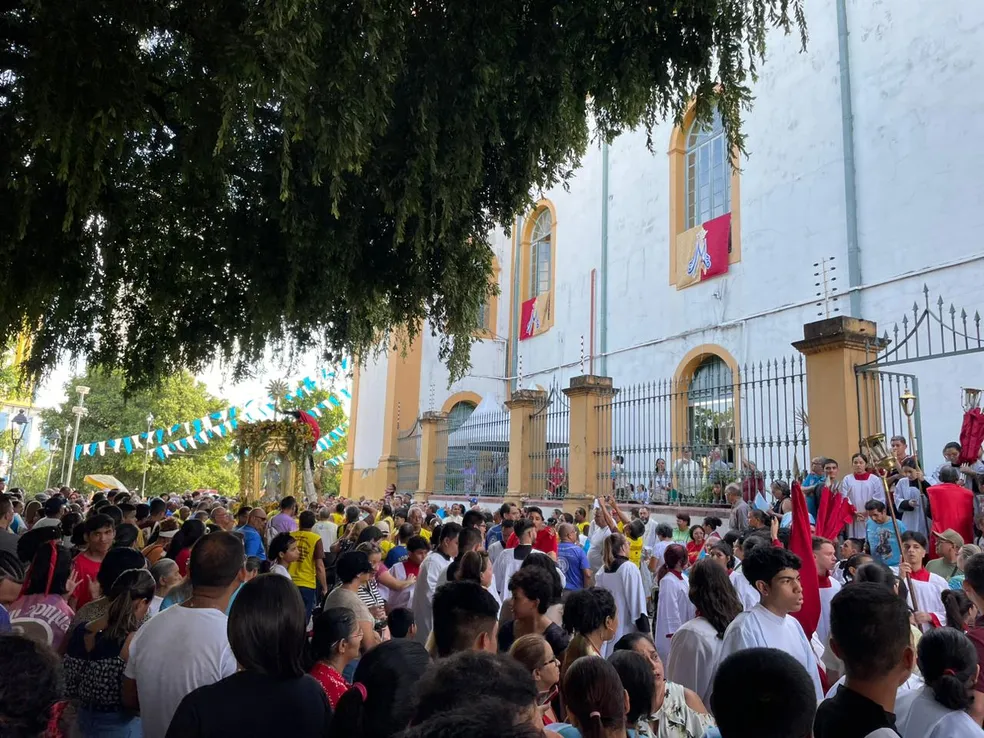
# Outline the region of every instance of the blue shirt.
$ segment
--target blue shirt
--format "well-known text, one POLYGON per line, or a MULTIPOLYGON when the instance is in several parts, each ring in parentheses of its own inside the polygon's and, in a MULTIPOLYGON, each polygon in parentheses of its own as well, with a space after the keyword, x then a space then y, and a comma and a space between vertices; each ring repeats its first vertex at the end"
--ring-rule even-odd
POLYGON ((12 630, 11 623, 8 611, 0 604, 0 634, 8 633, 12 630))
POLYGON ((557 565, 566 577, 565 590, 578 590, 584 588, 583 574, 584 570, 590 569, 585 551, 577 544, 566 542, 561 542, 558 547, 558 554, 557 565))
POLYGON ((391 568, 408 557, 408 549, 401 544, 398 544, 389 551, 384 562, 387 568, 391 568))
MULTIPOLYGON (((818 515, 818 507, 819 489, 817 489, 813 495, 809 494, 805 495, 808 511, 813 516, 818 515)), ((822 488, 824 476, 811 473, 802 481, 802 488, 816 487, 818 485, 822 488)))
POLYGON ((504 545, 505 543, 502 537, 502 524, 494 525, 487 531, 485 545, 487 550, 494 541, 498 541, 504 545))
MULTIPOLYGON (((898 542, 895 537, 894 529, 891 519, 887 519, 884 523, 877 524, 870 517, 865 523, 866 537, 870 552, 873 559, 889 566, 898 566, 900 562, 900 552, 898 542)), ((898 525, 900 534, 906 532, 905 526, 900 521, 898 525)))
POLYGON ((267 559, 262 537, 256 529, 248 525, 236 529, 243 534, 245 553, 247 557, 254 556, 262 560, 267 559))

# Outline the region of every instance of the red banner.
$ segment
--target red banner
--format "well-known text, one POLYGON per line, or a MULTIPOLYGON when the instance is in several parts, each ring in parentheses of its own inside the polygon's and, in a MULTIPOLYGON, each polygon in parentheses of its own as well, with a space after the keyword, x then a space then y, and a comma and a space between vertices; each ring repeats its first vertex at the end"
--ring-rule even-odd
POLYGON ((520 340, 525 340, 537 335, 547 327, 546 322, 550 316, 550 293, 546 293, 522 302, 521 309, 520 340))
POLYGON ((677 276, 676 283, 678 290, 728 272, 729 264, 729 252, 731 229, 731 214, 727 213, 688 230, 677 237, 677 276))

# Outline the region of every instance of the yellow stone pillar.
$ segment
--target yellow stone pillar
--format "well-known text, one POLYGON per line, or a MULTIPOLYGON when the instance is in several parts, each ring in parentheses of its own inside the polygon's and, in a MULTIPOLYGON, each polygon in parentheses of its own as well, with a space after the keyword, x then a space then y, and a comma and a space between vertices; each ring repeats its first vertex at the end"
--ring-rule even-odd
POLYGON ((418 498, 426 499, 430 495, 436 493, 436 470, 435 461, 439 458, 447 458, 447 413, 429 411, 424 413, 420 419, 421 430, 418 487, 418 498))
MULTIPOLYGON (((569 495, 573 498, 591 499, 611 491, 608 484, 602 484, 602 478, 607 479, 607 474, 612 460, 599 454, 600 449, 611 448, 611 422, 599 422, 598 404, 610 399, 614 394, 612 378, 592 375, 571 377, 570 387, 563 390, 570 403, 569 455, 568 460, 569 495)), ((610 419, 610 413, 602 416, 610 419)))
POLYGON ((854 366, 868 362, 884 343, 878 337, 876 324, 870 321, 842 316, 804 324, 804 339, 791 344, 806 357, 807 409, 809 417, 810 457, 823 456, 835 459, 843 472, 850 470, 850 457, 858 451, 860 438, 859 417, 864 421, 866 434, 876 432, 881 425, 880 407, 859 401, 859 392, 854 366), (868 404, 867 417, 862 417, 862 404, 868 404))
POLYGON ((521 498, 537 494, 536 485, 534 481, 534 464, 530 454, 534 447, 532 414, 546 402, 547 394, 544 390, 521 389, 513 392, 509 400, 505 403, 509 411, 509 459, 507 500, 517 501, 521 498))

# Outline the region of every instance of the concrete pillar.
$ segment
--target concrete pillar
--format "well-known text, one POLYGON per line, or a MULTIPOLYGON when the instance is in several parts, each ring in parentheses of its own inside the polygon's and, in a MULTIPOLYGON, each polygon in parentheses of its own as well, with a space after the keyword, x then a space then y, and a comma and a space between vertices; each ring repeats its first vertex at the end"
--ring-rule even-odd
MULTIPOLYGON (((865 363, 883 344, 883 340, 878 338, 877 327, 873 322, 846 316, 838 316, 804 325, 804 339, 791 344, 806 357, 807 408, 809 417, 810 456, 825 456, 837 460, 842 470, 849 470, 851 456, 858 451, 861 433, 859 420, 864 405, 870 410, 864 420, 865 435, 877 432, 881 426, 880 405, 864 401, 871 398, 860 398, 854 366, 865 363)), ((870 381, 865 383, 867 393, 874 392, 873 397, 878 398, 877 388, 870 381)))
MULTIPOLYGON (((596 406, 614 395, 612 377, 585 375, 571 378, 570 387, 563 390, 570 403, 569 455, 568 460, 569 497, 591 499, 610 492, 610 486, 602 481, 602 477, 607 480, 607 473, 611 466, 611 459, 600 457, 599 449, 611 448, 611 422, 600 422, 596 406)), ((601 416, 611 418, 610 413, 601 416)))
POLYGON ((424 413, 420 420, 421 429, 418 492, 418 498, 426 499, 429 495, 437 493, 435 459, 447 457, 447 414, 441 412, 429 411, 424 413))
POLYGON ((534 424, 531 420, 531 415, 546 402, 547 394, 544 390, 521 389, 513 392, 510 398, 505 404, 509 411, 509 459, 507 500, 517 501, 521 498, 539 493, 534 480, 534 465, 531 455, 534 445, 534 424))

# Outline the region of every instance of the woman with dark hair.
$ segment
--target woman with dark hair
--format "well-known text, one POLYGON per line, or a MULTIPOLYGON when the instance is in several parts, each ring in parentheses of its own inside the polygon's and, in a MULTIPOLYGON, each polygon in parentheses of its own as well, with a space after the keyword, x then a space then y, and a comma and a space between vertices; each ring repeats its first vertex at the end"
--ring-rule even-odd
POLYGON ((857 538, 866 539, 865 523, 866 525, 865 506, 868 501, 874 499, 886 504, 885 494, 883 484, 879 476, 870 473, 868 469, 868 459, 864 454, 856 453, 851 457, 853 473, 846 475, 841 482, 841 493, 846 496, 856 512, 854 521, 848 525, 848 536, 857 538))
POLYGON ((331 718, 331 710, 327 696, 318 681, 304 672, 304 653, 306 638, 305 608, 298 589, 289 579, 274 575, 261 575, 242 587, 231 609, 228 621, 229 644, 239 666, 240 671, 215 683, 195 689, 180 702, 167 731, 167 738, 202 738, 232 735, 242 738, 268 738, 273 735, 310 736, 326 736, 331 718), (249 709, 258 705, 267 705, 269 709, 249 709))
POLYGON ((110 603, 108 593, 118 577, 126 570, 144 568, 146 563, 142 554, 132 549, 110 549, 103 561, 95 580, 96 598, 80 608, 76 612, 69 629, 70 633, 74 631, 78 625, 102 618, 107 614, 110 603))
POLYGON ((47 738, 59 734, 49 730, 52 722, 56 722, 64 708, 62 671, 59 658, 50 648, 30 638, 19 635, 10 634, 0 637, 0 729, 3 735, 19 738, 47 738))
POLYGON ((585 656, 601 656, 607 642, 613 639, 618 629, 618 613, 614 596, 607 590, 597 586, 572 592, 565 602, 563 614, 563 629, 572 636, 564 655, 563 663, 561 667, 561 679, 575 659, 585 656))
POLYGON ((895 704, 896 730, 905 738, 979 738, 982 734, 981 728, 967 712, 974 702, 974 687, 979 671, 978 660, 973 643, 962 633, 952 628, 939 628, 926 633, 920 640, 917 651, 918 665, 925 681, 924 688, 910 691, 898 697, 895 704))
POLYGON ((113 544, 113 548, 131 548, 138 549, 137 545, 139 530, 135 525, 129 524, 122 524, 116 527, 113 544))
POLYGON ((78 582, 72 571, 72 559, 69 550, 60 544, 60 531, 56 528, 44 528, 52 534, 53 538, 39 547, 26 573, 20 596, 9 608, 10 623, 13 629, 58 651, 66 637, 74 612, 67 602, 78 582))
POLYGON ((721 658, 722 640, 728 625, 744 610, 724 568, 713 559, 709 558, 697 563, 690 571, 689 584, 689 599, 694 606, 697 616, 681 625, 673 636, 666 665, 667 679, 695 691, 706 705, 710 697, 713 678, 721 658))
MULTIPOLYGON (((628 560, 630 544, 627 539, 619 533, 613 533, 603 542, 603 557, 604 567, 596 576, 597 586, 609 590, 614 595, 619 615, 619 627, 614 636, 616 639, 633 630, 649 632, 650 628, 646 600, 640 568, 628 560)), ((610 647, 606 647, 603 656, 611 655, 610 647)))
MULTIPOLYGON (((664 554, 664 564, 657 575, 657 581, 659 585, 659 595, 656 613, 655 636, 660 657, 665 660, 669 657, 670 643, 673 634, 684 624, 696 616, 689 598, 689 585, 682 572, 687 567, 688 555, 684 547, 678 544, 673 544, 667 548, 664 554)), ((700 526, 694 526, 701 530, 700 526)))
POLYGON ((689 540, 686 545, 686 549, 688 556, 688 561, 690 565, 694 564, 704 547, 706 532, 702 525, 694 525, 690 527, 689 536, 689 540))
POLYGON ((353 686, 339 699, 331 725, 331 735, 349 738, 390 738, 405 730, 410 721, 413 710, 412 696, 417 683, 430 665, 430 659, 423 645, 414 641, 399 639, 380 644, 361 659, 355 672, 353 686))
POLYGON ((853 554, 838 563, 837 568, 840 572, 841 576, 838 578, 845 584, 854 581, 858 568, 874 560, 871 556, 862 552, 862 553, 853 554))
POLYGON ((274 536, 269 545, 267 559, 262 565, 263 573, 273 573, 291 579, 288 569, 289 565, 299 560, 300 556, 297 541, 288 531, 274 536))
MULTIPOLYGON (((630 708, 628 695, 614 666, 602 658, 590 656, 575 661, 566 672, 562 681, 562 691, 570 722, 582 738, 626 738, 626 713, 630 708)), ((575 732, 568 728, 559 728, 558 733, 564 738, 574 737, 575 732)))
POLYGON ((778 518, 782 518, 787 513, 791 513, 792 509, 791 491, 789 486, 785 481, 777 479, 771 483, 771 491, 774 500, 772 509, 772 513, 778 518))
POLYGON ((177 563, 182 576, 187 576, 187 566, 193 544, 206 534, 207 529, 203 521, 194 518, 184 522, 178 532, 173 538, 167 556, 177 563))
POLYGON ((729 575, 734 568, 735 562, 732 546, 723 540, 710 544, 707 548, 706 558, 718 563, 725 571, 729 575))
POLYGON ((652 711, 653 696, 655 692, 655 676, 650 664, 644 656, 631 650, 621 650, 613 653, 608 660, 615 669, 628 698, 628 708, 626 712, 626 720, 630 737, 651 735, 648 719, 652 711))
POLYGON ((942 593, 941 598, 947 618, 947 626, 965 633, 973 625, 978 615, 977 608, 963 591, 950 589, 942 593))
POLYGON ((0 634, 11 631, 10 619, 8 609, 17 599, 20 595, 26 571, 23 563, 17 556, 10 552, 0 550, 0 634))
MULTIPOLYGON (((644 657, 652 669, 654 684, 651 710, 647 720, 649 728, 648 734, 657 738, 702 738, 707 728, 714 723, 700 697, 692 690, 674 682, 667 681, 664 677, 664 667, 651 638, 645 634, 636 633, 625 636, 614 645, 614 652, 632 651, 644 657)), ((643 726, 638 725, 638 735, 643 735, 643 726)))
POLYGON ((570 637, 546 616, 547 609, 553 597, 553 583, 549 574, 539 567, 521 567, 510 579, 508 586, 513 604, 514 619, 501 624, 498 631, 498 651, 507 652, 517 638, 531 634, 541 635, 549 642, 554 654, 560 656, 566 650, 570 637))
POLYGON ((337 706, 337 702, 349 687, 343 676, 346 667, 359 656, 363 635, 353 612, 349 608, 337 607, 322 611, 314 620, 311 650, 315 663, 309 673, 321 684, 333 709, 337 706))
POLYGON ((78 627, 70 635, 65 656, 66 696, 79 702, 78 725, 83 738, 140 738, 142 731, 140 718, 129 713, 123 705, 121 692, 123 675, 132 637, 148 612, 155 590, 155 583, 149 571, 141 568, 124 571, 107 591, 110 602, 108 612, 98 619, 78 627))

